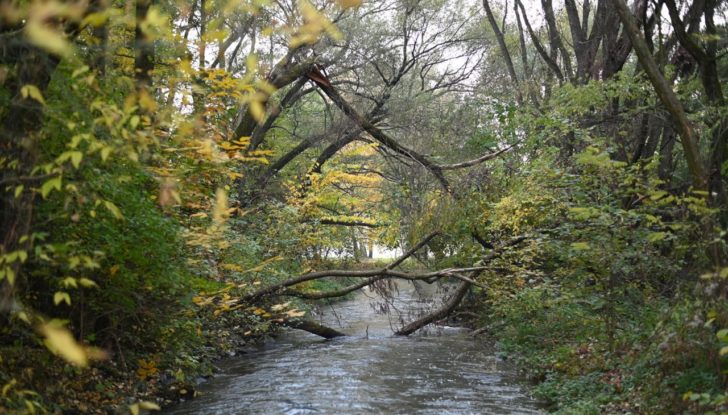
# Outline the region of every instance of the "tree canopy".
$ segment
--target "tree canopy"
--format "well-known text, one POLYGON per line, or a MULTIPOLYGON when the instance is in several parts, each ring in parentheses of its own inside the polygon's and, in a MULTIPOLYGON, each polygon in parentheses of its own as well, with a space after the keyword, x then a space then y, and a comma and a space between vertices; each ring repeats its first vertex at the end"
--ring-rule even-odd
POLYGON ((728 295, 726 171, 728 154, 726 4, 715 0, 565 0, 561 2, 434 0, 194 0, 78 1, 0 0, 0 386, 0 412, 54 412, 87 400, 83 413, 122 405, 124 394, 139 397, 131 412, 154 409, 164 373, 183 384, 191 374, 209 371, 213 353, 287 325, 333 337, 341 334, 308 320, 306 313, 313 301, 339 298, 369 285, 385 292, 388 279, 415 280, 454 286, 443 306, 395 330, 405 336, 458 310, 477 315, 471 323, 488 330, 539 383, 535 392, 563 413, 719 413, 727 411, 728 295), (106 399, 104 377, 125 379, 126 389, 106 399), (372 259, 379 247, 398 250, 400 256, 383 264, 372 259), (52 376, 63 374, 65 380, 41 393, 52 376), (84 372, 99 390, 83 385, 84 372), (22 369, 48 361, 34 372, 22 369))

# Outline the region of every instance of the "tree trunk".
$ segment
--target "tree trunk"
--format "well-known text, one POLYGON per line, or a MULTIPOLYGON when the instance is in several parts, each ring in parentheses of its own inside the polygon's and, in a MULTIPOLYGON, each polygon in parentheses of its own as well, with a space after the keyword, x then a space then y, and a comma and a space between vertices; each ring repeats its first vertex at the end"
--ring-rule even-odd
MULTIPOLYGON (((38 145, 43 124, 43 109, 40 103, 30 97, 23 98, 20 90, 23 86, 29 84, 36 86, 42 93, 46 90, 59 60, 45 52, 25 42, 22 36, 22 28, 14 27, 2 27, 0 34, 6 36, 7 46, 0 50, 0 67, 12 68, 2 87, 12 98, 4 113, 1 123, 0 138, 0 150, 6 163, 0 172, 0 181, 4 183, 12 183, 16 185, 4 185, 0 190, 0 235, 1 239, 0 254, 29 249, 32 216, 34 207, 35 193, 26 186, 19 196, 15 197, 16 186, 24 183, 14 180, 19 177, 31 177, 32 170, 38 162, 38 145)), ((7 311, 15 307, 15 290, 17 285, 22 283, 19 261, 6 266, 5 278, 0 280, 0 311, 7 311), (15 278, 14 284, 9 280, 8 270, 15 278)))
POLYGON ((147 18, 147 14, 152 3, 152 0, 137 0, 135 15, 136 19, 135 36, 135 78, 137 83, 137 87, 140 91, 144 90, 149 91, 152 85, 151 73, 154 68, 154 45, 151 39, 147 34, 143 32, 141 23, 147 18))
POLYGON ((320 324, 310 320, 292 320, 284 323, 285 326, 296 329, 303 330, 316 335, 329 339, 347 336, 347 335, 330 327, 324 326, 320 324))
MULTIPOLYGON (((441 320, 450 314, 460 303, 472 285, 469 282, 463 281, 457 287, 454 293, 442 307, 401 328, 395 333, 396 335, 407 336, 413 333, 423 327, 431 323, 441 320)), ((470 275, 471 279, 479 274, 475 272, 470 275)))
POLYGON ((519 82, 509 51, 505 42, 504 36, 498 24, 487 0, 483 0, 483 7, 490 25, 494 33, 507 67, 508 72, 515 89, 515 96, 519 106, 523 106, 523 100, 519 86, 519 82))
POLYGON ((662 74, 649 50, 645 40, 640 32, 634 17, 623 0, 611 0, 617 11, 641 64, 649 78, 659 98, 670 114, 677 130, 681 136, 681 141, 692 180, 693 185, 696 190, 707 190, 707 176, 701 159, 696 135, 686 115, 681 103, 662 74))

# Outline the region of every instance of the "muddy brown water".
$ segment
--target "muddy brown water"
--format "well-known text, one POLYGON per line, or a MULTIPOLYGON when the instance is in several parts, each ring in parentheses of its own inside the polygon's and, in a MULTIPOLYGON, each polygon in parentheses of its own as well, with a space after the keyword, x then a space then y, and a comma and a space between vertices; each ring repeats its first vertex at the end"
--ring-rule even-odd
POLYGON ((402 283, 393 300, 386 301, 372 291, 366 291, 349 300, 325 307, 315 316, 317 320, 348 333, 348 337, 326 341, 308 333, 292 330, 242 355, 219 362, 222 372, 199 386, 199 396, 191 401, 181 403, 164 411, 166 415, 210 414, 539 414, 537 403, 528 396, 513 368, 498 358, 494 349, 487 341, 472 338, 466 330, 449 327, 430 327, 411 337, 392 336, 393 329, 412 318, 415 311, 436 305, 443 295, 440 291, 402 283))

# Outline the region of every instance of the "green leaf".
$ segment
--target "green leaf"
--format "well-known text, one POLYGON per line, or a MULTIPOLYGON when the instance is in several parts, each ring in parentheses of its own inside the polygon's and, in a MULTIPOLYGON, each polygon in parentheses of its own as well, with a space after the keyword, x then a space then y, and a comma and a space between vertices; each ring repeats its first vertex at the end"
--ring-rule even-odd
POLYGON ((71 157, 71 161, 74 167, 78 168, 80 164, 84 154, 79 151, 74 151, 71 157))
POLYGON ((132 129, 136 129, 140 122, 140 117, 137 115, 135 115, 130 118, 129 125, 132 129))
POLYGON ((107 147, 103 147, 100 152, 102 161, 106 161, 106 160, 112 152, 113 148, 109 146, 105 146, 107 147))
POLYGON ((658 191, 651 192, 650 195, 650 199, 654 201, 659 199, 667 195, 668 194, 666 191, 660 190, 656 190, 658 191))
POLYGON ((57 159, 57 163, 63 163, 70 159, 74 167, 78 168, 81 162, 83 157, 83 153, 79 151, 66 151, 60 155, 57 159))
MULTIPOLYGON (((90 70, 90 66, 84 65, 77 69, 72 72, 72 78, 75 78, 84 73, 90 70)), ((83 20, 85 21, 89 18, 89 16, 97 15, 99 13, 92 13, 91 15, 87 16, 87 18, 83 20)))
POLYGON ((72 269, 76 268, 79 264, 80 264, 81 260, 79 257, 75 256, 68 258, 69 268, 72 269))
POLYGON ((590 207, 585 208, 579 207, 572 207, 574 208, 569 208, 569 212, 572 217, 576 220, 586 220, 600 216, 600 211, 598 209, 590 207))
POLYGON ((14 251, 5 255, 3 259, 8 263, 12 263, 16 261, 18 257, 18 251, 14 251))
POLYGON ((590 249, 590 245, 588 243, 584 242, 576 242, 571 244, 571 248, 575 250, 580 251, 588 250, 590 249))
POLYGON ((670 234, 666 232, 654 232, 649 234, 647 238, 648 242, 653 243, 664 240, 670 234))
POLYGON ((50 179, 43 183, 40 190, 43 198, 45 199, 52 190, 55 189, 59 191, 61 190, 62 178, 59 176, 50 179))

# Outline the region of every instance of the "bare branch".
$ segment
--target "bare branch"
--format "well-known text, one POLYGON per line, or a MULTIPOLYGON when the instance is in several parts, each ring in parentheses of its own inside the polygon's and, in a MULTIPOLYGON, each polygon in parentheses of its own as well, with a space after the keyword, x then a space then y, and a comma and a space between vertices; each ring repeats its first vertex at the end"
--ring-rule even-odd
POLYGON ((475 159, 463 162, 445 165, 439 165, 441 170, 451 170, 470 167, 484 162, 495 158, 502 154, 511 150, 515 145, 515 144, 501 150, 484 155, 475 159))
POLYGON ((396 273, 390 270, 399 265, 425 245, 433 238, 439 234, 439 232, 433 232, 427 236, 412 248, 396 260, 385 267, 380 269, 359 271, 341 270, 332 270, 313 272, 259 290, 242 298, 239 302, 247 302, 265 296, 277 293, 286 288, 308 281, 328 277, 371 277, 385 274, 399 276, 403 275, 407 276, 410 274, 402 273, 396 273))

